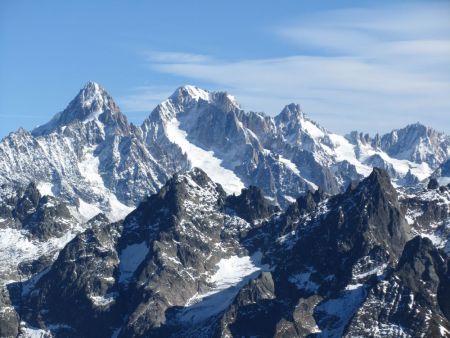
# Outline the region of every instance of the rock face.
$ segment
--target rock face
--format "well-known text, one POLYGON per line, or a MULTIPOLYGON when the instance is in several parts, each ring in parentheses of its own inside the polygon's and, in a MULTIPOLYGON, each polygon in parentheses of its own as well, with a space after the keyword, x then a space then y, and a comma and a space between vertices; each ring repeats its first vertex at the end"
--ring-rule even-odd
POLYGON ((18 310, 21 325, 15 327, 24 335, 33 328, 57 337, 224 337, 228 336, 299 337, 310 335, 333 337, 362 335, 367 336, 438 336, 450 330, 448 293, 450 280, 448 255, 427 239, 419 236, 410 239, 413 232, 405 218, 405 205, 384 170, 376 169, 360 183, 351 185, 344 193, 332 196, 321 191, 309 192, 301 196, 285 211, 281 211, 267 200, 258 188, 250 187, 237 196, 229 196, 200 169, 195 168, 184 174, 177 174, 157 193, 147 198, 121 222, 110 223, 104 215, 98 215, 87 224, 88 229, 69 242, 52 265, 36 278, 9 286, 9 290, 23 290, 11 300, 18 310))
POLYGON ((449 137, 417 124, 374 138, 354 131, 345 137, 329 132, 308 118, 297 104, 287 105, 277 117, 242 110, 231 95, 221 92, 210 92, 191 86, 181 87, 154 109, 140 127, 129 124, 109 94, 99 85, 90 81, 66 108, 49 122, 30 132, 21 129, 0 141, 0 337, 248 337, 297 337, 386 336, 391 337, 450 336, 449 254, 450 250, 450 188, 446 185, 449 137))
POLYGON ((23 190, 0 201, 1 216, 0 221, 0 256, 2 260, 0 267, 0 281, 1 285, 0 302, 0 337, 16 337, 19 331, 21 319, 16 310, 17 304, 22 305, 22 295, 25 291, 20 282, 28 280, 28 285, 32 285, 37 277, 45 273, 54 260, 59 251, 78 233, 84 230, 85 226, 79 223, 70 213, 67 205, 55 197, 49 196, 41 196, 35 184, 32 182, 23 190))
POLYGON ((409 160, 418 163, 427 162, 432 168, 440 164, 448 158, 448 149, 450 145, 450 140, 445 134, 438 132, 419 123, 416 123, 399 130, 395 130, 381 137, 380 146, 387 154, 395 158, 409 160))
POLYGON ((353 318, 347 333, 349 337, 361 335, 368 336, 418 336, 436 337, 448 335, 450 331, 449 314, 449 290, 450 290, 448 265, 428 238, 416 237, 408 242, 396 268, 389 276, 370 291, 365 302, 353 318))
MULTIPOLYGON (((89 337, 110 336, 114 330, 119 337, 164 336, 178 330, 207 315, 195 307, 195 303, 211 295, 228 292, 226 287, 259 271, 259 256, 250 257, 248 252, 238 241, 251 227, 252 222, 268 217, 279 209, 261 202, 261 192, 252 187, 252 193, 244 192, 243 198, 251 205, 260 205, 260 211, 240 209, 235 211, 232 203, 227 202, 227 197, 221 186, 215 183, 201 170, 196 168, 186 174, 175 175, 160 191, 143 202, 122 222, 108 224, 106 217, 101 214, 87 224, 88 230, 76 236, 61 252, 49 270, 36 281, 23 283, 20 288, 30 290, 23 296, 21 317, 29 326, 51 331, 55 336, 78 336, 89 337), (232 261, 240 264, 241 270, 228 282, 227 269, 232 269, 232 261)), ((215 302, 231 301, 237 290, 229 295, 221 295, 215 302)), ((214 311, 214 303, 208 306, 214 311)))

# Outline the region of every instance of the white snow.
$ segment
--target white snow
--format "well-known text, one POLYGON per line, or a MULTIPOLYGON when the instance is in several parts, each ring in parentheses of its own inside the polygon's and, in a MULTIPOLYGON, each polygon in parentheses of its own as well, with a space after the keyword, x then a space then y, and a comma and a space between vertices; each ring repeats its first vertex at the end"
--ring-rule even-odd
POLYGON ((363 286, 363 284, 359 283, 355 283, 357 284, 348 284, 345 288, 346 291, 349 291, 357 289, 363 286))
POLYGON ((316 307, 316 311, 323 317, 322 321, 330 323, 319 335, 319 337, 341 337, 346 326, 355 313, 361 305, 364 300, 366 293, 365 289, 363 285, 348 285, 346 291, 342 292, 338 298, 330 299, 320 304, 316 307))
POLYGON ((195 86, 189 85, 184 86, 184 87, 192 98, 197 101, 200 99, 207 101, 209 101, 210 96, 209 92, 195 86))
POLYGON ((284 156, 279 155, 279 156, 278 160, 282 163, 293 172, 298 176, 300 176, 300 172, 297 167, 293 162, 288 159, 283 157, 284 156))
POLYGON ((180 316, 180 320, 187 322, 194 323, 210 317, 222 311, 229 306, 241 288, 250 280, 256 277, 262 269, 266 271, 270 268, 266 265, 260 265, 262 254, 258 252, 251 257, 247 256, 242 257, 234 256, 225 259, 221 259, 217 265, 219 269, 214 275, 210 277, 209 282, 215 283, 215 288, 211 291, 202 295, 196 295, 188 301, 184 310, 180 316))
POLYGON ((402 160, 390 157, 390 156, 381 150, 372 148, 370 145, 359 144, 361 152, 359 156, 359 160, 362 164, 372 156, 376 155, 380 157, 384 162, 392 166, 397 173, 402 176, 406 175, 409 171, 420 180, 424 180, 432 174, 432 170, 427 163, 423 162, 419 164, 419 163, 412 162, 407 160, 402 160))
POLYGON ((318 190, 319 189, 318 185, 317 185, 314 183, 310 181, 305 178, 303 178, 304 180, 310 187, 311 188, 315 190, 318 190))
POLYGON ((440 334, 444 337, 450 335, 450 333, 444 326, 440 325, 439 326, 440 334))
POLYGON ((90 295, 89 297, 94 305, 100 307, 108 306, 109 305, 115 302, 116 297, 117 299, 118 293, 116 292, 111 292, 113 293, 109 293, 103 296, 95 295, 90 295))
POLYGON ((221 184, 225 191, 229 194, 240 194, 241 191, 245 186, 232 170, 227 169, 222 166, 222 160, 214 156, 214 152, 205 150, 193 144, 187 140, 187 133, 179 128, 180 123, 175 117, 166 124, 166 130, 167 136, 171 142, 177 144, 187 156, 193 167, 198 167, 205 171, 208 176, 215 182, 221 184))
POLYGON ((308 134, 314 138, 320 138, 325 136, 324 132, 318 128, 315 124, 310 121, 305 119, 305 120, 302 121, 302 125, 305 130, 306 130, 308 134))
POLYGON ((80 219, 82 222, 86 222, 92 218, 102 212, 101 211, 97 206, 87 203, 80 198, 79 199, 79 206, 77 210, 79 213, 81 217, 80 219))
POLYGON ((440 177, 437 179, 440 186, 445 186, 449 184, 450 184, 450 177, 440 177))
POLYGON ((313 292, 318 290, 319 286, 318 284, 310 280, 311 275, 314 271, 313 270, 309 270, 309 271, 298 273, 293 275, 288 278, 289 282, 293 283, 298 289, 302 289, 308 291, 313 292))
POLYGON ((85 92, 83 92, 82 103, 83 107, 90 110, 95 101, 97 104, 96 110, 94 110, 84 119, 83 123, 85 124, 93 120, 97 120, 99 116, 103 113, 102 107, 109 104, 109 102, 107 97, 104 93, 98 83, 92 82, 94 89, 93 91, 87 91, 88 96, 84 96, 85 92))
POLYGON ((431 233, 427 233, 424 232, 420 233, 421 236, 430 239, 433 244, 438 248, 442 248, 445 246, 446 242, 447 241, 443 238, 437 235, 431 233))
POLYGON ((355 146, 350 143, 346 138, 340 135, 336 134, 329 134, 329 137, 334 147, 334 152, 331 154, 334 155, 336 160, 340 162, 343 161, 347 161, 355 166, 358 173, 364 176, 368 176, 372 172, 372 168, 361 163, 356 157, 355 150, 355 146))
POLYGON ((52 333, 52 331, 56 331, 63 329, 73 329, 69 326, 64 324, 51 324, 47 325, 47 329, 41 329, 32 327, 23 321, 21 323, 20 321, 20 326, 18 338, 51 338, 55 336, 52 333))
POLYGON ((0 275, 2 279, 12 273, 11 277, 14 277, 15 272, 19 263, 28 260, 36 259, 42 255, 52 253, 57 254, 68 242, 74 238, 76 234, 82 231, 83 229, 79 224, 75 225, 61 237, 54 237, 45 242, 37 241, 39 240, 31 240, 26 236, 26 232, 22 230, 8 228, 0 229, 0 260, 3 264, 0 264, 0 275))
POLYGON ((287 202, 292 204, 292 203, 296 202, 296 199, 293 197, 288 195, 284 195, 284 199, 285 198, 287 202))
POLYGON ((432 170, 427 163, 417 163, 406 160, 402 160, 390 157, 388 154, 367 144, 358 143, 358 156, 356 151, 357 147, 351 143, 344 137, 340 135, 330 133, 328 136, 333 146, 329 147, 325 144, 321 144, 329 156, 333 156, 337 162, 347 161, 355 166, 357 172, 364 176, 368 176, 372 171, 372 166, 367 164, 370 158, 375 155, 380 157, 387 165, 391 165, 394 170, 398 173, 399 177, 404 177, 409 171, 420 180, 424 180, 432 174, 432 170))
MULTIPOLYGON (((108 210, 106 214, 109 219, 114 222, 124 218, 127 215, 135 208, 129 207, 120 202, 114 194, 110 190, 105 187, 104 182, 99 172, 99 158, 94 155, 94 148, 86 148, 82 160, 77 164, 81 175, 87 182, 93 191, 100 199, 105 201, 108 210)), ((78 210, 83 217, 87 219, 91 218, 100 212, 100 208, 98 206, 87 203, 80 199, 80 206, 78 210)))
POLYGON ((369 271, 353 275, 353 279, 359 279, 364 278, 368 276, 376 274, 376 276, 381 276, 385 271, 388 265, 388 264, 385 263, 381 265, 374 268, 369 271))
POLYGON ((42 196, 54 196, 53 191, 52 193, 53 184, 48 182, 40 182, 37 184, 37 188, 39 192, 42 196))
POLYGON ((232 286, 240 282, 244 278, 249 275, 261 269, 253 263, 252 258, 248 256, 240 257, 236 256, 232 256, 227 259, 221 259, 217 265, 220 269, 208 280, 216 285, 214 292, 215 293, 232 286))
POLYGON ((145 258, 148 252, 148 248, 146 242, 141 242, 143 243, 129 245, 121 252, 120 257, 119 269, 120 271, 119 283, 127 282, 132 276, 137 268, 145 258))
POLYGON ((23 321, 20 328, 20 332, 18 336, 20 338, 49 338, 53 337, 53 336, 49 330, 46 330, 25 326, 26 325, 23 321))

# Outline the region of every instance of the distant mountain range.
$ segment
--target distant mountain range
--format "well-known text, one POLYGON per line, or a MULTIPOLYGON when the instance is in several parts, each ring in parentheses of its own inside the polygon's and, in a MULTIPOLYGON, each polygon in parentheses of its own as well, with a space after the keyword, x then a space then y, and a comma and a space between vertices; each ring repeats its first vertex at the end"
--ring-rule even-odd
POLYGON ((47 123, 30 131, 19 129, 0 141, 0 283, 0 337, 335 337, 348 336, 429 337, 450 336, 450 137, 418 123, 385 134, 372 136, 355 131, 343 136, 330 132, 309 118, 296 103, 287 105, 277 116, 242 110, 234 97, 224 92, 210 92, 190 85, 179 88, 151 112, 140 127, 129 123, 105 88, 90 81, 67 106, 47 123))

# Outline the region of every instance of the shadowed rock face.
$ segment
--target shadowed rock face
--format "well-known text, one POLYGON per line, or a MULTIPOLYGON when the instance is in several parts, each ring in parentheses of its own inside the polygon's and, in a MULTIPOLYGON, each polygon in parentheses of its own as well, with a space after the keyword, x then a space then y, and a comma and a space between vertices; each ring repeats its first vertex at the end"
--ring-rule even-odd
POLYGON ((347 336, 380 334, 390 336, 395 336, 401 334, 414 337, 427 336, 433 337, 442 336, 450 328, 449 315, 449 283, 448 258, 443 258, 429 239, 417 236, 407 243, 396 269, 382 281, 371 289, 364 304, 360 308, 352 320, 347 333, 347 336))
POLYGON ((123 222, 109 223, 103 214, 90 221, 87 230, 73 239, 61 252, 49 270, 37 282, 18 285, 29 292, 21 301, 26 303, 19 315, 30 325, 44 328, 54 322, 62 325, 53 333, 63 337, 70 336, 97 337, 111 335, 113 328, 121 328, 119 336, 127 337, 142 336, 165 336, 179 329, 170 322, 176 320, 186 304, 197 294, 205 294, 214 287, 208 279, 218 270, 216 264, 224 257, 248 255, 247 250, 239 245, 239 238, 251 228, 253 221, 271 215, 270 211, 279 210, 260 199, 264 196, 255 188, 241 196, 236 197, 261 208, 235 210, 231 204, 225 206, 226 195, 221 187, 210 180, 201 169, 194 169, 188 173, 176 175, 156 194, 144 201, 123 222))
MULTIPOLYGON (((301 195, 284 213, 272 206, 259 189, 250 187, 237 196, 229 196, 200 169, 194 169, 186 174, 177 174, 157 193, 147 198, 123 222, 111 223, 101 214, 88 222, 88 230, 78 235, 63 249, 54 264, 42 262, 44 267, 50 265, 38 278, 10 286, 10 293, 17 295, 11 299, 19 310, 19 317, 4 320, 1 332, 16 332, 19 319, 33 326, 51 330, 56 337, 92 337, 116 335, 120 337, 221 337, 226 336, 299 337, 321 333, 330 336, 380 335, 397 336, 402 334, 435 336, 449 327, 449 288, 448 257, 427 239, 419 237, 410 240, 410 229, 404 217, 405 204, 400 204, 397 192, 385 171, 376 168, 366 179, 349 187, 345 193, 330 196, 319 190, 301 195), (227 288, 216 290, 214 280, 219 267, 232 257, 250 255, 251 271, 234 280, 227 288)), ((220 279, 234 274, 241 261, 236 259, 220 279)), ((38 197, 31 203, 37 211, 50 200, 38 197)), ((46 212, 47 218, 58 218, 60 213, 46 212)), ((31 187, 24 196, 33 196, 31 187)), ((24 272, 34 268, 23 266, 24 272)))
MULTIPOLYGON (((251 324, 257 317, 258 322, 265 323, 263 336, 301 336, 327 330, 334 335, 341 336, 353 315, 363 303, 367 290, 377 284, 377 274, 385 273, 398 262, 408 238, 408 228, 394 189, 387 174, 382 170, 376 168, 370 176, 343 194, 327 198, 319 192, 311 193, 299 198, 295 204, 282 216, 269 222, 266 229, 277 227, 282 231, 283 236, 273 238, 266 241, 273 244, 266 249, 266 258, 274 267, 272 274, 275 286, 273 300, 255 300, 253 305, 243 306, 234 305, 221 319, 218 332, 230 332, 234 336, 260 335, 259 326, 251 324), (348 305, 350 313, 344 319, 328 310, 331 303, 343 302, 341 306, 345 307, 345 299, 350 298, 349 291, 354 289, 348 285, 355 285, 354 303, 348 305)), ((269 237, 271 232, 264 230, 264 225, 254 236, 258 241, 264 232, 269 237)), ((244 288, 236 299, 247 294, 244 288)))
POLYGON ((268 217, 276 212, 280 210, 279 207, 274 205, 267 200, 264 196, 261 190, 251 185, 248 189, 243 189, 241 194, 237 196, 234 195, 228 196, 225 202, 225 206, 230 208, 236 211, 237 215, 242 218, 249 222, 252 220, 260 219, 264 219, 268 217))
POLYGON ((428 185, 427 186, 428 189, 437 189, 439 188, 439 184, 437 180, 435 178, 431 178, 429 181, 428 185))

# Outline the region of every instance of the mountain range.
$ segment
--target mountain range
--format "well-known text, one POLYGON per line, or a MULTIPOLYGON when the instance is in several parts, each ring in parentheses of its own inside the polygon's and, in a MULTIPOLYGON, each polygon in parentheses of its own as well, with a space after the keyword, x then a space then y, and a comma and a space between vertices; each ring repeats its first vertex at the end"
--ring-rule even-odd
POLYGON ((210 92, 194 86, 182 86, 150 113, 140 127, 130 123, 104 87, 89 81, 63 111, 55 115, 49 122, 30 131, 19 129, 0 141, 0 283, 0 337, 339 337, 343 336, 434 337, 450 335, 450 136, 418 123, 381 135, 372 136, 355 131, 343 136, 329 131, 310 119, 297 104, 288 104, 275 118, 261 112, 243 111, 235 98, 225 92, 210 92))

